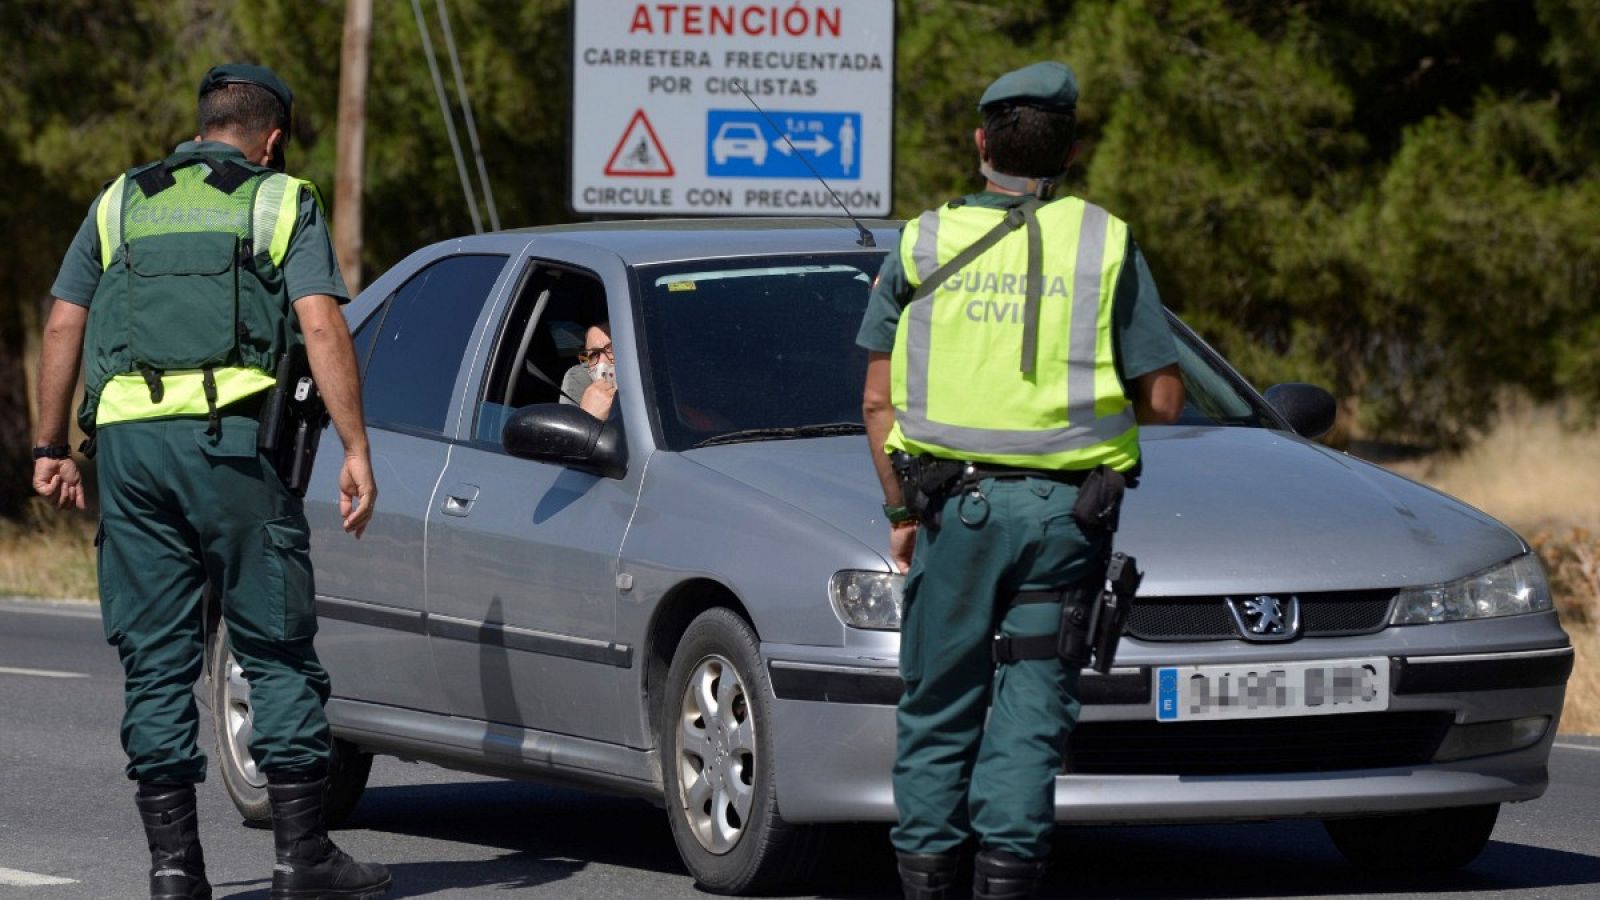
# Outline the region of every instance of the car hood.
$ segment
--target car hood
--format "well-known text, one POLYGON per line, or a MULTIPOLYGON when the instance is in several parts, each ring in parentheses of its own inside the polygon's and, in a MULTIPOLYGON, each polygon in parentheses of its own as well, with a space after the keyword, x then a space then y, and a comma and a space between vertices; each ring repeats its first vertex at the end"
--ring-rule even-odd
POLYGON ((1343 590, 1429 584, 1460 578, 1525 551, 1526 547, 1510 529, 1465 503, 1355 458, 1288 433, 1255 428, 1171 427, 1145 429, 1142 440, 1145 469, 1139 488, 1129 493, 1116 546, 1136 556, 1147 575, 1142 591, 1151 596, 1231 593, 1245 590, 1267 592, 1343 590))
MULTIPOLYGON (((1141 593, 1152 596, 1363 589, 1438 583, 1463 576, 1526 551, 1514 532, 1464 503, 1365 462, 1287 433, 1254 428, 1148 427, 1141 436, 1145 467, 1139 488, 1128 493, 1116 546, 1136 556, 1146 577, 1141 593)), ((691 451, 684 456, 828 523, 887 556, 887 526, 880 512, 881 494, 862 438, 850 437, 734 444, 691 451)))

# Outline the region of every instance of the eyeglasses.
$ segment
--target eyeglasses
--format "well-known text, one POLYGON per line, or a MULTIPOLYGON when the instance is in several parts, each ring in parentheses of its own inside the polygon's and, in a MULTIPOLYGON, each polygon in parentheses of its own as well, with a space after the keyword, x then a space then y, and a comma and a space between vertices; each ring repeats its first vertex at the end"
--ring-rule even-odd
POLYGON ((595 362, 602 354, 609 360, 614 361, 613 345, 609 343, 602 347, 594 348, 586 348, 578 353, 578 357, 581 362, 587 365, 595 362))

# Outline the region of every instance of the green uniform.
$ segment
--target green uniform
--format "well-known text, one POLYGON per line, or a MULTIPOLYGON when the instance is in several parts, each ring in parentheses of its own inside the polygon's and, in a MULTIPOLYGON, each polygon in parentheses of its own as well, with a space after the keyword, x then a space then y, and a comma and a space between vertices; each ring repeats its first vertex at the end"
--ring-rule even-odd
MULTIPOLYGON (((1077 488, 1043 476, 982 480, 982 500, 957 494, 944 502, 939 527, 921 527, 906 582, 900 660, 906 688, 898 709, 898 745, 893 784, 899 820, 892 837, 898 851, 911 854, 947 854, 975 834, 985 849, 1006 852, 1026 861, 1044 858, 1054 821, 1054 775, 1060 770, 1066 737, 1077 718, 1076 672, 1054 658, 1015 661, 996 667, 991 654, 994 632, 1018 636, 1054 633, 1059 622, 1060 604, 1032 603, 1010 606, 1005 602, 1018 591, 1054 590, 1077 582, 1101 548, 1084 536, 1071 516, 1077 488)), ((1110 334, 1117 378, 1124 384, 1177 361, 1176 349, 1148 269, 1131 239, 1114 266, 1110 334)), ((871 351, 894 352, 901 316, 914 291, 900 254, 890 253, 879 272, 857 342, 871 351)), ((1016 205, 1019 197, 980 192, 959 203, 990 209, 1016 205)), ((1042 251, 1047 256, 1075 251, 1045 230, 1042 251)), ((932 344, 929 368, 940 366, 940 344, 932 344)))
MULTIPOLYGON (((124 326, 125 315, 97 307, 128 302, 109 279, 126 277, 123 258, 100 245, 106 218, 97 199, 63 263, 53 291, 58 298, 91 308, 86 368, 109 389, 79 417, 92 423, 101 412, 96 434, 102 519, 97 545, 102 612, 107 639, 118 649, 127 676, 122 734, 129 778, 149 782, 203 781, 206 763, 196 744, 198 718, 192 689, 203 662, 202 594, 208 580, 229 628, 231 647, 251 683, 254 732, 250 748, 263 772, 313 772, 328 758, 330 735, 322 710, 330 685, 311 644, 315 626, 309 535, 300 500, 287 491, 258 447, 253 407, 272 380, 254 365, 295 339, 292 301, 318 293, 348 300, 318 203, 309 191, 300 191, 283 203, 296 214, 286 218, 255 293, 233 288, 236 336, 221 335, 235 347, 218 370, 221 389, 215 425, 186 389, 200 382, 195 372, 173 371, 159 377, 172 387, 161 399, 127 368, 128 337, 111 332, 145 330, 159 341, 194 325, 169 308, 173 328, 165 332, 158 318, 124 326), (118 410, 106 409, 116 393, 118 410)), ((181 235, 205 232, 205 215, 196 216, 199 227, 173 229, 171 208, 144 216, 169 237, 163 255, 153 255, 158 273, 195 271, 181 235)), ((173 155, 202 154, 214 163, 245 162, 239 150, 218 142, 187 142, 173 155)), ((179 188, 201 191, 193 171, 179 176, 179 188)), ((124 237, 134 240, 140 221, 129 219, 124 237)), ((161 302, 160 291, 147 290, 141 302, 161 302)))

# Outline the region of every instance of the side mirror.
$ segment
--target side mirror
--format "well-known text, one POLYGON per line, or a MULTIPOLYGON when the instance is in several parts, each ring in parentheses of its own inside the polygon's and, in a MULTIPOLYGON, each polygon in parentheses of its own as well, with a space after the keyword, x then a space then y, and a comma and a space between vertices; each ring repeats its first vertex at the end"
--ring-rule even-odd
POLYGON ((502 443, 509 453, 517 457, 555 464, 610 478, 622 478, 626 473, 626 446, 619 421, 614 417, 606 422, 599 421, 576 405, 548 403, 527 406, 516 411, 502 428, 502 443))
POLYGON ((1265 399, 1283 416, 1296 433, 1314 440, 1326 434, 1333 426, 1337 413, 1336 404, 1331 394, 1317 386, 1304 383, 1291 382, 1273 385, 1264 394, 1265 399))

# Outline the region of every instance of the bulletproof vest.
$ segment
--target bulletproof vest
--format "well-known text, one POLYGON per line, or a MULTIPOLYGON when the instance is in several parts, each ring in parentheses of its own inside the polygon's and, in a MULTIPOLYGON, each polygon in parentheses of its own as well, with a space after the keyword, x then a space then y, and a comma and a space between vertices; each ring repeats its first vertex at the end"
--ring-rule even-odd
POLYGON ((95 209, 104 270, 91 302, 85 344, 86 396, 78 418, 86 433, 102 422, 175 415, 215 414, 221 379, 224 395, 237 395, 268 384, 277 361, 300 336, 293 320, 281 267, 296 219, 301 181, 233 157, 191 151, 128 171, 109 186, 95 209), (204 382, 203 392, 186 391, 178 403, 167 398, 168 381, 197 378, 204 382), (130 376, 138 377, 145 391, 127 389, 130 376), (112 409, 101 409, 103 395, 112 409))

